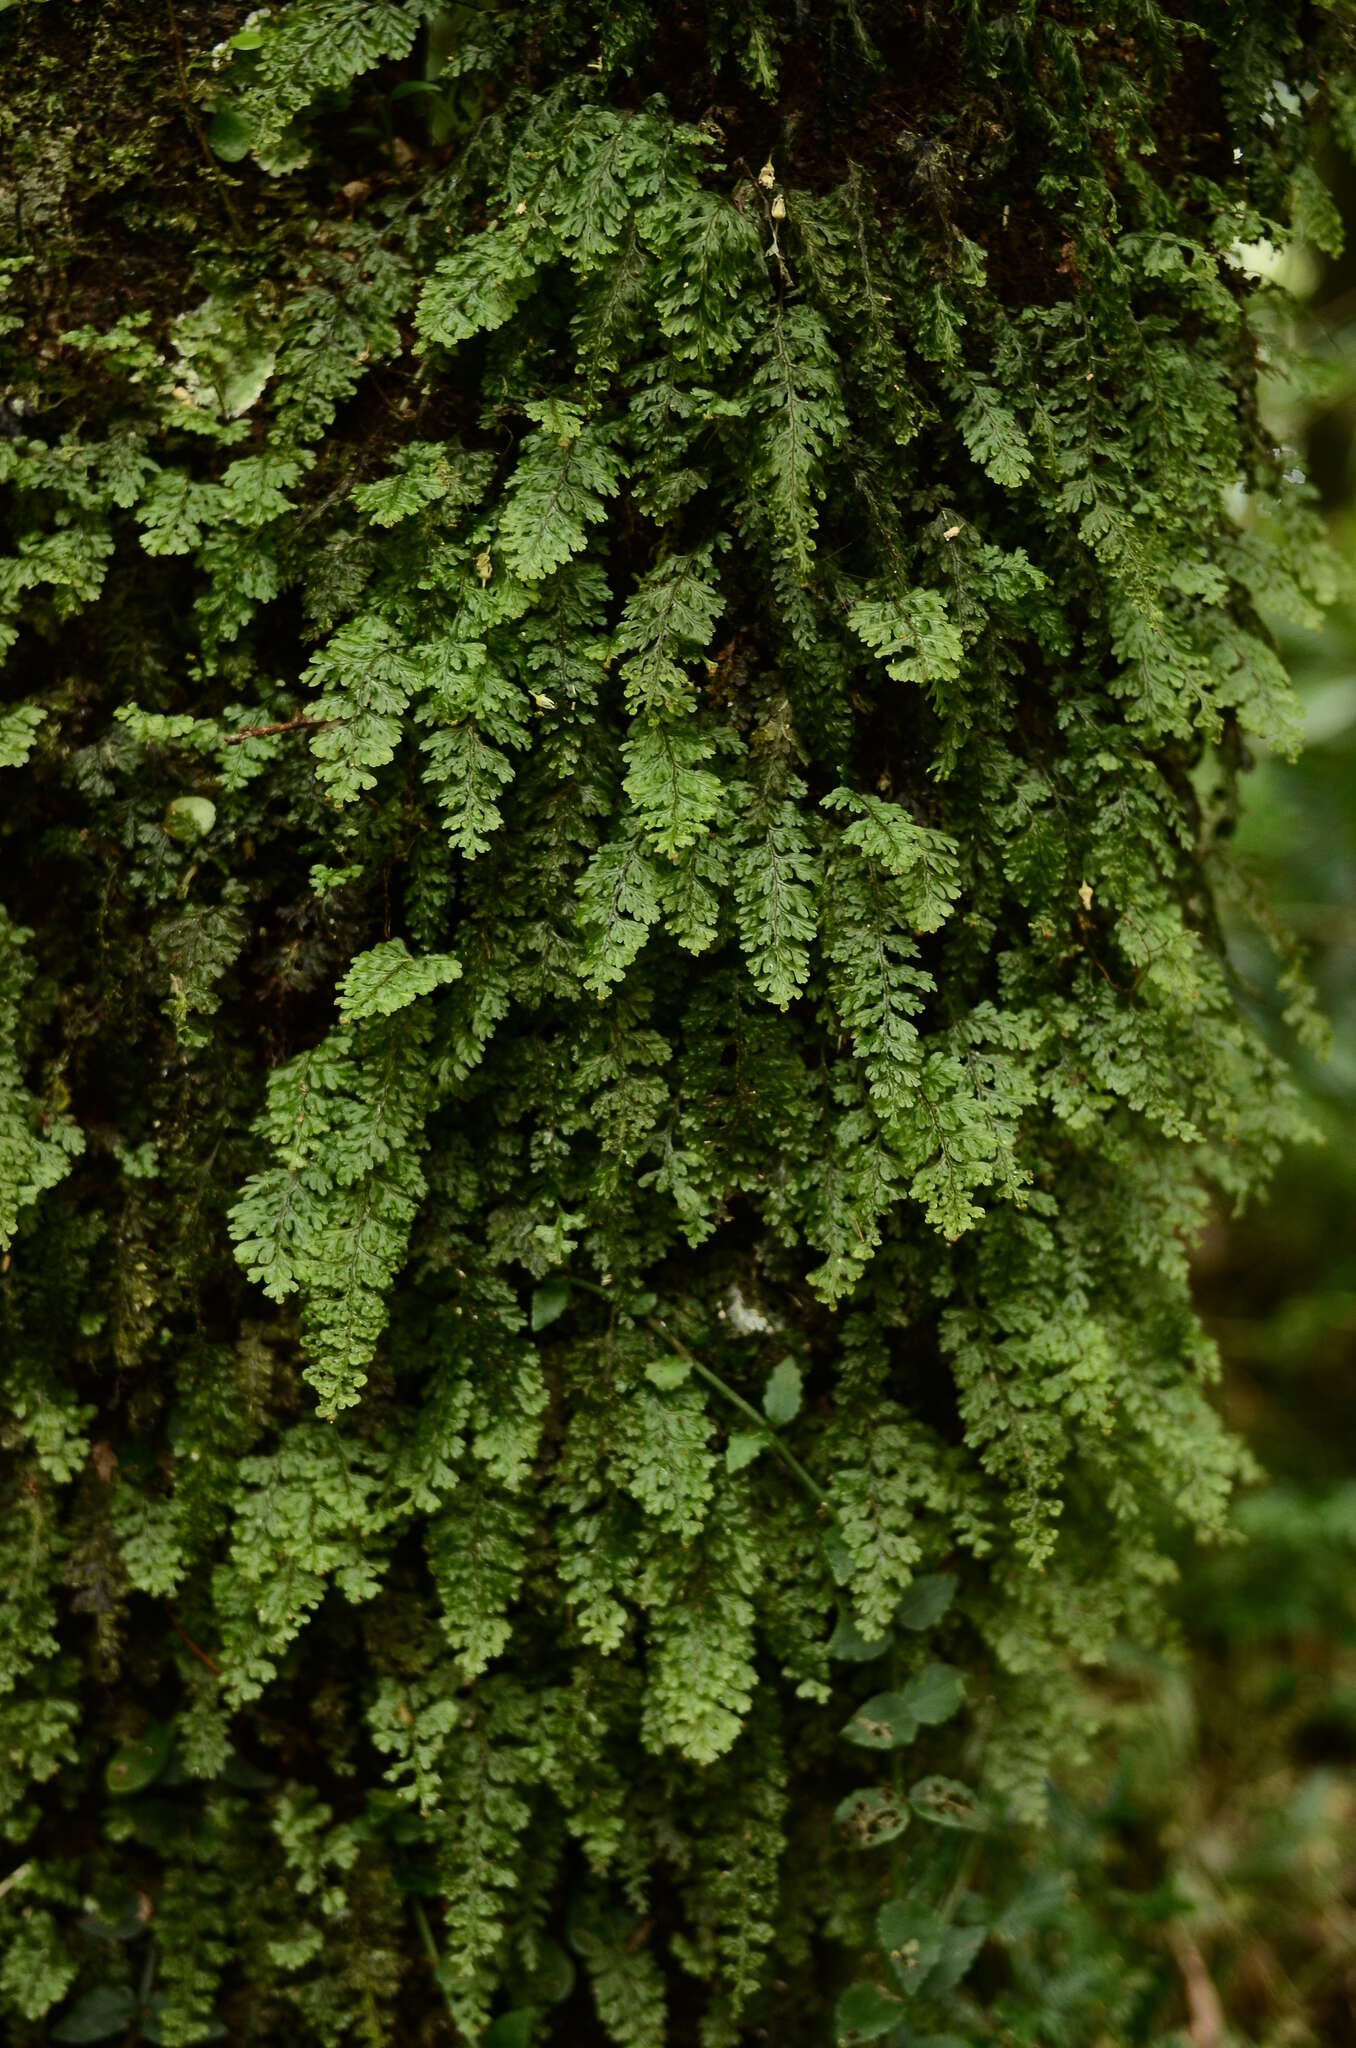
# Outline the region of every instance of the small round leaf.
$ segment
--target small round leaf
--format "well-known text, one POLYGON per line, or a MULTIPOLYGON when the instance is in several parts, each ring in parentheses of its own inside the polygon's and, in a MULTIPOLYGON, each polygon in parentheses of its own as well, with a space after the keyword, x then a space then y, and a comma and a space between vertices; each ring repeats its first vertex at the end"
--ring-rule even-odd
POLYGON ((988 1826, 988 1817, 976 1794, 962 1783, 939 1775, 922 1779, 912 1787, 909 1796, 912 1807, 921 1817, 941 1826, 976 1831, 983 1831, 988 1826))
POLYGON ((914 1740, 918 1732, 919 1718, 905 1693, 885 1693, 874 1696, 858 1708, 843 1730, 844 1736, 859 1746, 870 1749, 889 1750, 902 1746, 914 1740))
POLYGON ((838 1661, 855 1662, 871 1661, 883 1654, 889 1646, 889 1636, 872 1639, 864 1637, 847 1609, 841 1608, 834 1631, 828 1645, 828 1655, 838 1661))
POLYGON ((531 1328, 534 1333, 538 1333, 553 1324, 565 1312, 570 1300, 570 1290, 567 1283, 560 1281, 548 1281, 535 1289, 531 1297, 530 1312, 531 1328))
POLYGON ((732 1475, 752 1463, 766 1446, 767 1439, 763 1434, 755 1432, 736 1432, 731 1435, 726 1446, 725 1463, 727 1471, 732 1475))
POLYGON ((907 1683, 903 1695, 908 1709, 917 1721, 929 1726, 941 1724, 955 1714, 964 1700, 965 1686, 963 1675, 952 1667, 939 1663, 931 1663, 907 1683))
POLYGON ((931 1574, 915 1578, 901 1598, 896 1610, 896 1620, 909 1630, 920 1631, 936 1624, 945 1614, 951 1605, 958 1583, 955 1574, 931 1574))
POLYGON ((834 2030, 838 2048, 855 2048, 855 2044, 874 2040, 893 2030, 899 2023, 906 2009, 899 1997, 872 1983, 857 1983, 843 1993, 835 2009, 834 2030))
POLYGON ((105 1781, 109 1791, 118 1796, 132 1796, 146 1788, 160 1776, 169 1758, 172 1740, 172 1730, 169 1724, 152 1724, 139 1740, 118 1752, 108 1763, 105 1773, 105 1781))
POLYGON ((909 1825, 909 1807, 886 1788, 872 1787, 856 1791, 840 1802, 833 1819, 845 1830, 852 1845, 865 1850, 897 1838, 909 1825))
POLYGON ((181 842, 189 842, 206 836, 213 828, 216 818, 216 807, 210 799, 199 796, 186 795, 175 798, 167 805, 164 817, 164 829, 169 836, 181 842))
POLYGON ((841 1588, 849 1583, 853 1574, 854 1566, 852 1554, 837 1527, 831 1524, 823 1532, 821 1546, 835 1585, 841 1588))
POLYGON ((124 2034, 137 2009, 136 2001, 131 1991, 122 1986, 98 1986, 82 1995, 49 2031, 52 2042, 75 2044, 99 2042, 124 2034))
POLYGON ((646 1366, 645 1371, 648 1380, 662 1391, 673 1391, 684 1384, 690 1375, 691 1366, 689 1361, 677 1358, 666 1358, 653 1361, 646 1366))
POLYGON ((538 2016, 534 2007, 515 2008, 500 2016, 482 2037, 482 2048, 529 2048, 538 2016))
POLYGON ((881 1908, 876 1920, 877 1938, 905 1994, 914 1995, 942 1956, 944 1928, 936 1913, 906 1900, 892 1900, 881 1908))
POLYGON ((930 1996, 955 1989, 965 1977, 988 1936, 987 1926, 951 1926, 945 1930, 940 1960, 930 1976, 927 1989, 930 1996))
POLYGON ((526 1995, 529 2003, 547 2005, 559 2003, 568 1997, 573 1989, 577 1973, 572 1959, 559 1944, 548 1939, 540 1942, 536 1965, 527 1981, 526 1995))
POLYGON ((766 1384, 763 1397, 764 1412, 774 1427, 784 1426, 794 1420, 802 1405, 802 1377, 800 1368, 794 1359, 788 1356, 780 1361, 771 1374, 766 1384))
POLYGON ((248 154, 251 140, 250 131, 242 117, 231 107, 217 109, 208 127, 208 139, 213 152, 225 162, 239 162, 248 154))

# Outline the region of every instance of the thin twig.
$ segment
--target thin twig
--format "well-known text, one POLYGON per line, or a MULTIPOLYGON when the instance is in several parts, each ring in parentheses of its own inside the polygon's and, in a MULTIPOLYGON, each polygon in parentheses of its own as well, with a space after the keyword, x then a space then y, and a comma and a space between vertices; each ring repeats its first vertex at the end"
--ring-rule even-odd
POLYGON ((170 1618, 172 1627, 188 1649, 212 1675, 219 1678, 223 1675, 221 1667, 203 1650, 197 1645, 171 1613, 170 1618))
MULTIPOLYGON (((772 1450, 821 1508, 831 1513, 828 1493, 787 1447, 766 1419, 715 1371, 705 1365, 678 1339, 670 1333, 658 1317, 645 1317, 645 1327, 680 1356, 701 1379, 718 1392, 751 1421, 772 1450)), ((593 1294, 615 1306, 615 1298, 609 1289, 583 1278, 570 1275, 568 1285, 593 1294)))
POLYGON ((1220 1998, 1198 1946, 1187 1932, 1176 1929, 1169 1938, 1183 1981, 1188 2011, 1188 2038, 1195 2048, 1222 2048, 1226 2037, 1226 2019, 1220 1998))
POLYGON ((222 198, 224 207, 235 235, 239 238, 243 232, 243 222, 237 209, 229 183, 196 111, 188 78, 182 42, 173 0, 166 0, 169 25, 184 119, 199 146, 222 198))
MULTIPOLYGON (((418 1895, 411 1893, 410 1898, 411 1909, 422 1947, 436 1980, 440 1965, 438 1952, 424 1906, 418 1895)), ((450 2016, 455 2019, 449 1994, 438 1979, 445 2006, 450 2016)))
POLYGON ((949 1925, 967 1888, 980 1852, 981 1844, 980 1838, 975 1834, 969 1842, 937 1915, 940 1922, 949 1925))
POLYGON ((299 714, 289 720, 243 728, 227 736, 224 743, 228 745, 237 744, 247 739, 279 735, 303 729, 323 730, 345 722, 339 719, 317 719, 304 714, 299 714))
POLYGON ((788 1448, 766 1419, 717 1373, 699 1360, 655 1318, 646 1318, 646 1327, 659 1336, 686 1362, 696 1374, 750 1420, 771 1449, 821 1508, 829 1510, 829 1495, 788 1448))

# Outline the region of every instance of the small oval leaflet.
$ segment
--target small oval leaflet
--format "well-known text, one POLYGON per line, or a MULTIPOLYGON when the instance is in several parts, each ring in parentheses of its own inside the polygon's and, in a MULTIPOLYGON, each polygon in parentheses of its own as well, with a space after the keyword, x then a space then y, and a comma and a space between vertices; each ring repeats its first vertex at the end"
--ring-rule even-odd
POLYGON ((988 1936, 988 1928, 983 1925, 962 1927, 948 1926, 942 1936, 942 1954, 929 1979, 927 1989, 930 1997, 954 1989, 965 1977, 988 1936))
POLYGON ((988 1826, 988 1817, 976 1794, 962 1783, 942 1776, 931 1776, 916 1783, 910 1790, 909 1799, 914 1811, 922 1818, 941 1826, 982 1832, 988 1826))
POLYGON ((109 1791, 118 1796, 131 1796, 141 1791, 159 1777, 168 1762, 172 1739, 172 1730, 169 1724, 152 1724, 139 1740, 118 1752, 106 1766, 105 1781, 109 1791))
POLYGON ((530 1318, 532 1333, 537 1334, 557 1321, 567 1308, 570 1298, 570 1290, 567 1284, 557 1281, 547 1281, 532 1292, 530 1307, 530 1318))
POLYGON ((672 1391, 683 1385, 690 1375, 691 1365, 689 1361, 677 1358, 667 1358, 650 1362, 645 1368, 645 1375, 652 1385, 663 1391, 672 1391))
POLYGON ((94 2043, 125 2035, 127 2029, 137 2012, 137 2002, 132 1992, 122 1986, 97 1986, 83 1994, 50 2030, 50 2040, 70 2044, 94 2043))
POLYGON ((774 1427, 781 1427, 794 1420, 802 1405, 802 1374, 795 1360, 789 1356, 782 1359, 770 1375, 765 1387, 763 1398, 764 1412, 774 1427))
POLYGON ((898 2026, 905 2009, 901 2000, 895 1995, 872 1983, 862 1982, 851 1986, 843 1993, 835 2009, 834 2030, 838 2048, 855 2048, 855 2044, 879 2038, 898 2026))
POLYGON ((505 2013, 495 2020, 482 2038, 482 2048, 529 2048, 537 2017, 536 2010, 531 2007, 521 2007, 505 2013))
POLYGON ((958 1583, 956 1575, 947 1572, 916 1577, 903 1595, 896 1609, 895 1618, 900 1625, 914 1631, 920 1631, 932 1626, 943 1617, 951 1605, 958 1583))
POLYGON ((547 1939, 540 1941, 537 1965, 527 1979, 523 1994, 526 2003, 548 2005, 557 2003, 568 1997, 575 1984, 577 1972, 573 1960, 558 1943, 547 1939))
POLYGON ((845 1738, 863 1748, 889 1750, 911 1743, 917 1736, 920 1718, 905 1693, 895 1692, 875 1695, 858 1708, 843 1730, 845 1738))
POLYGON ((832 1523, 824 1530, 821 1541, 822 1550, 836 1586, 843 1587, 850 1582, 854 1568, 852 1554, 838 1529, 832 1523))
POLYGON ((890 1637, 864 1638, 847 1607, 842 1607, 839 1611, 834 1631, 828 1645, 828 1656, 841 1662, 865 1662, 874 1660, 883 1654, 889 1646, 890 1637))
POLYGON ((210 799, 201 796, 185 795, 172 799, 165 809, 164 830, 172 838, 181 842, 189 842, 206 836, 213 828, 216 818, 216 806, 210 799))
POLYGON ((834 1819, 848 1834, 854 1846, 864 1849, 874 1847, 894 1839, 904 1832, 910 1821, 910 1809, 891 1792, 881 1786, 857 1790, 841 1802, 835 1811, 834 1819))
POLYGON ((911 1996, 918 1991, 924 1979, 942 1957, 944 1927, 934 1911, 905 1900, 891 1900, 877 1914, 876 1928, 879 1942, 902 1988, 911 1996))
POLYGON ((957 1712, 965 1697, 965 1682, 961 1672, 950 1666, 935 1662, 927 1665, 904 1688, 903 1699, 907 1710, 917 1721, 930 1726, 944 1722, 957 1712))
POLYGON ((249 128, 239 114, 232 108, 222 107, 214 114, 208 128, 208 141, 214 153, 225 162, 240 162, 249 152, 251 137, 249 128))
POLYGON ((751 1464, 766 1446, 766 1437, 759 1432, 734 1432, 728 1440, 725 1456, 726 1470, 733 1474, 751 1464))

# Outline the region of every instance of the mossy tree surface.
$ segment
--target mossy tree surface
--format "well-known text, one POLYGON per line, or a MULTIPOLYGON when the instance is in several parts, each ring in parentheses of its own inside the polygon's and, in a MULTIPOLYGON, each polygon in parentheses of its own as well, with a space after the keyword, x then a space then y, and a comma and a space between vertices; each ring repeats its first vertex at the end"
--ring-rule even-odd
POLYGON ((1214 913, 1248 744, 1294 741, 1289 686, 1260 610, 1315 617, 1330 571, 1303 475, 1258 425, 1258 376, 1284 359, 1285 303, 1243 251, 1337 234, 1311 151, 1352 131, 1347 4, 766 4, 453 6, 313 0, 266 10, 18 2, 2 14, 5 175, 0 945, 0 1355, 7 1390, 0 1775, 12 1867, 0 1886, 8 2038, 319 2043, 616 2041, 619 2045, 1160 2038, 1153 1971, 1073 1964, 1080 1911, 1031 1867, 1052 1766, 1076 1759, 1097 1718, 1089 1673, 1116 1637, 1158 1631, 1167 1531, 1216 1532, 1247 1456, 1215 1420, 1185 1251, 1211 1200, 1246 1196, 1298 1122, 1283 1074, 1245 1021, 1214 913))

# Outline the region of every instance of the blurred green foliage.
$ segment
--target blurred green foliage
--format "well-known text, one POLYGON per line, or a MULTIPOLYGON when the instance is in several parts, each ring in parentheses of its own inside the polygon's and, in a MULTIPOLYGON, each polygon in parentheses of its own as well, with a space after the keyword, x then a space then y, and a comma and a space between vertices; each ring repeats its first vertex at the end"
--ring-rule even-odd
MULTIPOLYGON (((1318 634, 1280 636, 1306 706, 1306 749, 1296 763, 1265 756, 1252 766, 1229 851, 1239 908, 1227 934, 1247 1005, 1301 1074, 1316 1139, 1290 1155, 1265 1206, 1212 1224, 1196 1257, 1196 1291, 1227 1362, 1221 1406, 1256 1454, 1265 1476, 1235 1507, 1233 1541, 1211 1552, 1182 1548, 1176 1601, 1183 1655, 1124 1653, 1103 1674, 1123 1734, 1111 1775, 1066 1790, 1056 1809, 1050 1864, 1031 1878, 1033 1934, 1013 1959, 1039 2019, 1032 2034, 1014 2006, 1006 2038, 1036 2048, 1086 2048, 1089 2010, 1105 2018, 1093 2048, 1150 2042, 1158 2048, 1341 2048, 1356 2042, 1356 1728, 1356 1377, 1350 1372, 1356 1323, 1356 601, 1349 597, 1318 634), (1262 893, 1295 942, 1332 1034, 1327 1055, 1296 1040, 1290 988, 1243 907, 1262 893)), ((1309 413, 1275 406, 1277 430, 1300 438, 1315 419, 1328 425, 1339 380, 1326 360, 1308 390, 1309 413)), ((1334 519, 1356 582, 1356 515, 1341 506, 1334 519)), ((1344 371, 1356 392, 1356 328, 1344 371)))
MULTIPOLYGON (((1184 1554, 1177 1605, 1187 1661, 1125 1657, 1107 1676, 1123 1705, 1124 1740, 1117 1773, 1094 1800, 1064 1808, 1060 1846, 1086 1897, 1109 1898, 1113 1925, 1063 1923, 1084 1972, 1102 1969, 1109 1935, 1121 1957, 1119 1983, 1136 1982, 1136 2038, 1199 2048, 1341 2048, 1356 2041, 1356 1383, 1351 1369, 1356 1328, 1356 596, 1349 594, 1314 634, 1276 629, 1306 708, 1306 749, 1295 763, 1265 755, 1252 766, 1229 850, 1238 908, 1228 935, 1246 1004, 1300 1073, 1317 1140, 1289 1156, 1264 1207, 1213 1223, 1197 1253, 1196 1289, 1226 1362, 1222 1407, 1257 1455, 1266 1476, 1235 1508, 1236 1544, 1184 1554), (1325 1053, 1295 1036, 1292 990, 1244 907, 1262 894, 1296 946, 1332 1038, 1325 1053)), ((1313 325, 1307 376, 1271 393, 1271 422, 1329 494, 1335 529, 1356 583, 1356 294, 1315 272, 1313 325)))

